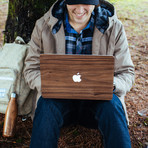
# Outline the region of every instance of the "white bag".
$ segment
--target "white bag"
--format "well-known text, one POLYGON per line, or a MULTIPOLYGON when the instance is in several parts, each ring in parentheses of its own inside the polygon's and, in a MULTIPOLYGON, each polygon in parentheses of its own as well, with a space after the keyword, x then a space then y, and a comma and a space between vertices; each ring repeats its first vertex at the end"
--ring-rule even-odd
POLYGON ((26 83, 23 75, 24 61, 27 53, 28 45, 26 44, 25 43, 21 37, 17 37, 14 43, 6 43, 0 50, 0 113, 5 113, 6 111, 7 106, 12 92, 14 92, 17 94, 18 112, 19 115, 26 115, 30 113, 31 112, 32 104, 32 96, 31 91, 29 87, 26 83))

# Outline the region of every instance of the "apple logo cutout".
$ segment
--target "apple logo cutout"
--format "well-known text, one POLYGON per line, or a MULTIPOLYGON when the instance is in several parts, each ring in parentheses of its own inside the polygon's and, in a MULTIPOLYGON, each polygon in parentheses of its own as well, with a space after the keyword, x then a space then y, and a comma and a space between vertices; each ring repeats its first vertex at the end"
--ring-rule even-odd
POLYGON ((81 76, 78 72, 75 76, 74 74, 72 78, 74 82, 81 82, 82 80, 81 81, 81 76))

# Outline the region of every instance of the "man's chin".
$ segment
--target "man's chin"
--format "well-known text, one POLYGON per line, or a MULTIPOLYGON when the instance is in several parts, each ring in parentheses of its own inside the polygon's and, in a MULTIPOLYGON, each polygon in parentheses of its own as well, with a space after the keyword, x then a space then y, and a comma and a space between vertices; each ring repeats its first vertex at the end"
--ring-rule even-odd
POLYGON ((83 18, 84 19, 77 19, 76 18, 75 23, 79 24, 83 25, 81 24, 86 24, 87 21, 83 18))

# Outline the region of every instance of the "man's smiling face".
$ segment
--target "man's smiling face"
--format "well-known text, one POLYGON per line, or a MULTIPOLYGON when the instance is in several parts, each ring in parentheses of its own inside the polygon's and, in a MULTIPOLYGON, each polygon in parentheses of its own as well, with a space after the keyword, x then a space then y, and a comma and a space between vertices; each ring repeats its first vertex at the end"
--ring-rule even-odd
POLYGON ((75 5, 67 5, 68 14, 69 16, 69 20, 70 24, 77 25, 84 25, 84 26, 88 24, 86 23, 88 23, 91 16, 91 14, 95 7, 95 5, 88 5, 82 4, 79 4, 75 5))

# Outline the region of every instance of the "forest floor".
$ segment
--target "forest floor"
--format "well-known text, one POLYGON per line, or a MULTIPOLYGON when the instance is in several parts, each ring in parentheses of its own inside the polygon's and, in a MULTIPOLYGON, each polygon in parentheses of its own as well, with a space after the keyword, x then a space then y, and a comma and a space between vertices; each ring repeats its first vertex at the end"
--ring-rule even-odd
MULTIPOLYGON (((119 18, 123 23, 126 31, 130 49, 131 54, 135 67, 135 83, 133 87, 130 92, 126 95, 125 99, 130 122, 129 126, 129 130, 132 144, 132 148, 148 148, 148 8, 148 0, 119 0, 121 1, 114 0, 115 2, 114 4, 116 8, 117 14, 119 18), (143 111, 145 108, 145 114, 141 115, 139 111, 143 111)), ((88 129, 84 127, 80 126, 73 126, 73 125, 67 128, 63 128, 61 132, 61 136, 59 140, 59 148, 102 148, 102 145, 100 133, 96 130, 92 129, 88 129)), ((17 120, 16 133, 15 138, 2 138, 2 130, 4 122, 4 115, 0 114, 0 148, 28 148, 29 146, 31 135, 32 126, 32 122, 30 118, 23 122, 21 117, 19 116, 17 120)), ((0 48, 3 44, 3 36, 2 32, 4 29, 6 18, 7 18, 8 0, 0 0, 0 48)))

